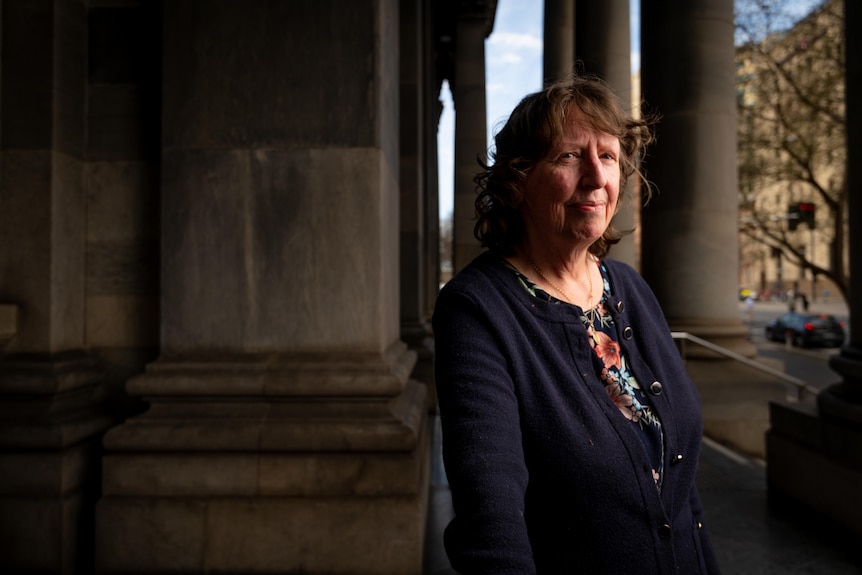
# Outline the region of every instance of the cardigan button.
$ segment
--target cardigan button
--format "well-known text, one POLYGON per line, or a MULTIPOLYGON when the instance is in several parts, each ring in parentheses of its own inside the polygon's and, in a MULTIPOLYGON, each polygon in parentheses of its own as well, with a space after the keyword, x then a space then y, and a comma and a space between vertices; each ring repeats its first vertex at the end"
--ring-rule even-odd
POLYGON ((665 523, 665 524, 660 525, 658 528, 658 532, 661 537, 668 537, 672 534, 672 529, 670 524, 665 523))
POLYGON ((623 301, 618 301, 616 305, 616 307, 617 311, 621 313, 624 311, 625 307, 623 301))
POLYGON ((681 463, 684 458, 682 454, 677 454, 672 458, 671 462, 672 464, 676 464, 681 463))
POLYGON ((632 339, 633 335, 633 329, 630 327, 626 327, 623 331, 623 337, 627 340, 628 340, 632 339))
POLYGON ((663 386, 660 382, 656 381, 655 380, 652 384, 651 382, 649 389, 651 393, 655 395, 659 395, 661 394, 663 390, 663 386))

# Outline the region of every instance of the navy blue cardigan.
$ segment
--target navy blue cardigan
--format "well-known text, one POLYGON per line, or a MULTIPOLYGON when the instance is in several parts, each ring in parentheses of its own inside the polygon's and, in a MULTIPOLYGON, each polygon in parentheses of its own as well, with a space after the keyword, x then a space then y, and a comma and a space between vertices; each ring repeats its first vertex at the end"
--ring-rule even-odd
POLYGON ((648 393, 664 428, 665 470, 661 493, 655 485, 647 452, 632 425, 614 405, 595 372, 586 333, 574 306, 555 304, 531 296, 499 258, 485 252, 442 287, 433 316, 435 343, 435 373, 443 437, 444 463, 452 494, 455 517, 443 535, 446 549, 454 570, 466 574, 584 573, 589 574, 716 574, 720 572, 709 542, 695 480, 702 430, 699 398, 681 360, 660 307, 648 285, 632 268, 613 260, 605 260, 612 291, 608 307, 614 317, 618 339, 633 374, 648 393))

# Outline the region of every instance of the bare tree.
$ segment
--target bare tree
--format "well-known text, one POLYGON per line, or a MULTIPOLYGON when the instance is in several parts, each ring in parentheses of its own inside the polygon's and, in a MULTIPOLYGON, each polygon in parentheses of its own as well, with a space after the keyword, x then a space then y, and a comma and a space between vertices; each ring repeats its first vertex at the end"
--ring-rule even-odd
POLYGON ((845 176, 846 154, 844 109, 844 20, 841 0, 828 0, 794 25, 787 11, 788 0, 736 0, 736 17, 739 118, 738 126, 740 201, 740 233, 770 248, 771 252, 832 281, 846 300, 848 296, 848 273, 845 258, 847 188, 845 176), (817 213, 808 226, 804 221, 806 214, 792 211, 801 204, 817 213), (814 244, 828 246, 828 258, 815 257, 814 244))

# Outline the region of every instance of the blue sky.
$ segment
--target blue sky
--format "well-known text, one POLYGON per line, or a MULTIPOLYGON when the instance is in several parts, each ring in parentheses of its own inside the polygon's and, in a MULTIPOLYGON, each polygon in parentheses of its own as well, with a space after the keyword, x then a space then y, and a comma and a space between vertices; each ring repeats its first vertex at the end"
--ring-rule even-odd
MULTIPOLYGON (((544 0, 497 0, 497 9, 493 32, 486 41, 486 65, 488 146, 492 141, 492 135, 500 122, 504 122, 510 112, 522 97, 541 88, 543 41, 543 10, 544 0)), ((454 125, 453 106, 447 85, 440 96, 445 106, 438 133, 440 208, 440 218, 448 217, 452 210, 453 181, 454 125)), ((636 71, 640 66, 639 33, 639 0, 631 0, 632 70, 636 71)), ((806 14, 819 0, 787 0, 788 9, 796 18, 806 14)))

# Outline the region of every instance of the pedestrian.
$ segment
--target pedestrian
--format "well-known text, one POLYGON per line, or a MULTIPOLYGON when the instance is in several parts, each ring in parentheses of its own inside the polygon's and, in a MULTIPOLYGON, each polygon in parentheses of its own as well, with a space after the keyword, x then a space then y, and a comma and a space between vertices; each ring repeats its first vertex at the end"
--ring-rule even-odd
POLYGON ((753 323, 754 305, 754 300, 750 295, 746 297, 744 302, 746 315, 746 320, 749 325, 753 323))
POLYGON ((620 206, 630 176, 646 183, 636 163, 652 139, 653 117, 632 118, 604 82, 594 77, 574 76, 523 98, 495 138, 491 161, 478 176, 476 236, 485 250, 442 288, 434 310, 435 370, 443 439, 443 454, 455 515, 445 531, 444 543, 453 568, 461 574, 658 573, 719 573, 695 482, 702 432, 699 396, 685 369, 660 306, 646 282, 630 267, 605 256, 622 235, 610 223, 620 206))
POLYGON ((795 313, 796 309, 796 302, 797 298, 796 291, 792 289, 787 291, 787 295, 788 311, 791 313, 795 313))
POLYGON ((799 295, 800 300, 801 298, 802 307, 804 312, 808 312, 809 306, 809 301, 807 297, 803 291, 799 295))

